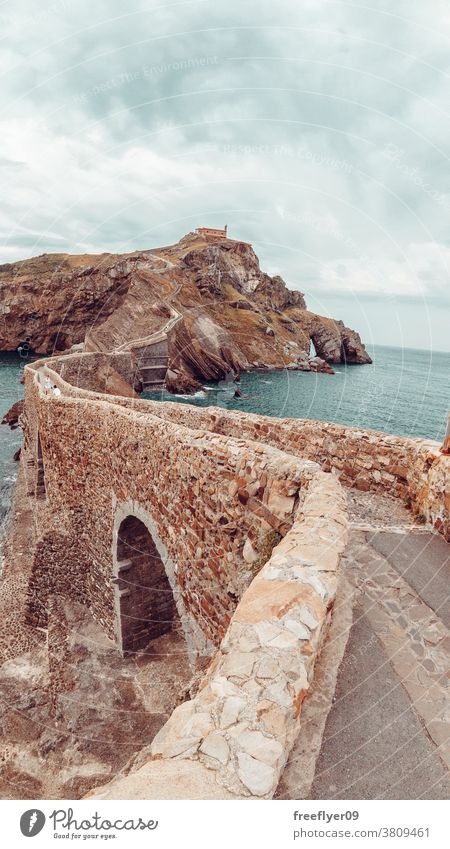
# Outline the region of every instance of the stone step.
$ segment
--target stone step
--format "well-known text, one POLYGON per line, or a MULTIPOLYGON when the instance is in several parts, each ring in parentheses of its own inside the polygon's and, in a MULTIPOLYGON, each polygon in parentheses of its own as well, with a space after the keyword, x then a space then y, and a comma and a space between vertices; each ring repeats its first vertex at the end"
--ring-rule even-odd
POLYGON ((164 380, 167 370, 167 366, 140 366, 139 370, 141 377, 145 380, 151 379, 152 376, 159 377, 164 380))
POLYGON ((140 369, 148 367, 155 367, 153 366, 168 367, 168 356, 153 357, 149 357, 145 357, 139 358, 138 362, 138 366, 140 369))
POLYGON ((157 382, 159 383, 154 383, 142 384, 142 388, 144 392, 153 392, 157 391, 162 390, 166 387, 164 382, 157 382))
POLYGON ((162 388, 164 387, 164 380, 156 380, 152 381, 144 381, 142 382, 143 390, 152 390, 162 388))

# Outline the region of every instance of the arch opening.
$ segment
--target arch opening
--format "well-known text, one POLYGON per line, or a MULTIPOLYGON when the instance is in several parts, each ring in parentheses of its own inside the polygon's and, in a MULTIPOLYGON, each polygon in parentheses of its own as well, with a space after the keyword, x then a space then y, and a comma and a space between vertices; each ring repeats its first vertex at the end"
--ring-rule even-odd
POLYGON ((114 579, 116 595, 116 608, 118 619, 117 631, 121 651, 125 655, 136 652, 146 647, 150 641, 172 630, 179 622, 173 593, 163 563, 152 536, 143 522, 133 515, 129 515, 120 524, 117 541, 117 574, 114 579))

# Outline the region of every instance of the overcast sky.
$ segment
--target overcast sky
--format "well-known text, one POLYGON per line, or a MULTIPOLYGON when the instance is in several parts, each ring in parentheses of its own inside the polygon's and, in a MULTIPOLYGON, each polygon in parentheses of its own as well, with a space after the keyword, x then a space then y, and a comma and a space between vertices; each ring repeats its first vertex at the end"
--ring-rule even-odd
POLYGON ((1 62, 0 165, 2 203, 0 207, 0 260, 6 262, 46 252, 125 251, 171 243, 198 225, 229 226, 230 236, 252 241, 266 271, 281 274, 290 286, 304 290, 311 309, 343 319, 358 329, 367 342, 450 350, 450 166, 450 6, 446 0, 389 0, 342 2, 315 0, 197 0, 173 3, 154 0, 41 0, 7 0, 0 5, 1 62))

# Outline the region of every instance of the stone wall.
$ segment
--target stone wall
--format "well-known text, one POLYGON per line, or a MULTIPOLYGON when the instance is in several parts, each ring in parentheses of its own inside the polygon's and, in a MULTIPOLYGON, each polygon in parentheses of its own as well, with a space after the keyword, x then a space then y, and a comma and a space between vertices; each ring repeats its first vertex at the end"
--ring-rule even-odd
POLYGON ((172 577, 172 586, 182 619, 185 610, 209 643, 219 645, 237 603, 267 551, 267 540, 275 532, 278 539, 287 533, 317 466, 286 454, 271 446, 186 427, 134 409, 133 402, 123 403, 67 385, 56 372, 47 370, 62 396, 46 395, 39 383, 42 365, 27 366, 25 382, 27 443, 36 463, 38 438, 41 446, 45 481, 45 496, 35 503, 38 544, 30 587, 29 617, 35 624, 46 625, 46 600, 53 590, 85 602, 112 639, 116 635, 114 587, 113 583, 114 533, 116 518, 125 503, 130 514, 145 517, 155 543, 172 577))
POLYGON ((192 798, 272 798, 300 726, 302 704, 313 678, 314 666, 324 640, 335 598, 340 557, 347 540, 347 519, 345 498, 336 477, 318 471, 313 479, 304 503, 297 513, 293 526, 244 594, 233 616, 228 630, 195 698, 180 705, 156 736, 148 753, 141 756, 141 766, 126 776, 120 776, 91 793, 90 797, 106 799, 192 798))
POLYGON ((52 360, 25 367, 25 456, 31 477, 41 474, 42 497, 34 503, 38 544, 29 590, 29 615, 34 624, 47 625, 52 594, 85 602, 110 636, 117 639, 117 582, 121 564, 128 560, 119 544, 120 530, 128 516, 135 516, 147 528, 152 540, 152 557, 160 556, 188 640, 197 650, 218 648, 195 698, 180 705, 140 759, 141 766, 92 794, 99 798, 271 798, 298 731, 303 700, 310 685, 334 604, 339 562, 346 543, 347 523, 345 500, 340 483, 409 500, 412 506, 448 538, 449 461, 434 442, 399 438, 320 422, 275 419, 241 413, 109 396, 66 382, 53 368, 49 373, 61 392, 59 397, 44 392, 41 379, 52 360))
POLYGON ((192 406, 148 401, 153 414, 178 423, 207 429, 213 432, 257 440, 319 463, 324 471, 334 471, 344 485, 401 498, 409 504, 417 516, 421 517, 450 541, 450 457, 442 454, 438 443, 431 440, 391 436, 378 432, 324 422, 298 419, 280 419, 214 408, 200 409, 192 406))
POLYGON ((131 352, 125 351, 119 353, 107 354, 99 352, 88 352, 69 354, 51 359, 51 368, 59 374, 68 384, 96 392, 113 394, 123 394, 130 395, 129 389, 134 386, 136 371, 136 366, 133 360, 131 352))

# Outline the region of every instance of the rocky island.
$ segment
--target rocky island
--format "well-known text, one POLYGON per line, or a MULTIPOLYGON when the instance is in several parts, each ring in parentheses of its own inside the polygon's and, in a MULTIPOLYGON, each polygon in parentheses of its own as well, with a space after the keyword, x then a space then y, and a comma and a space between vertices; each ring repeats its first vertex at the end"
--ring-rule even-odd
MULTIPOLYGON (((220 380, 230 373, 260 369, 288 369, 332 371, 332 363, 364 364, 372 362, 358 334, 338 321, 309 312, 301 291, 290 291, 280 276, 270 276, 261 270, 257 256, 250 244, 228 238, 226 230, 201 229, 186 235, 176 245, 120 255, 109 254, 91 255, 48 254, 0 267, 0 350, 12 351, 24 344, 37 353, 46 354, 65 351, 75 345, 87 351, 109 352, 133 349, 135 369, 134 388, 152 388, 165 382, 168 391, 193 392, 200 388, 203 381, 220 380), (316 356, 309 357, 312 342, 316 356)), ((119 379, 115 376, 116 391, 120 392, 119 379)))

